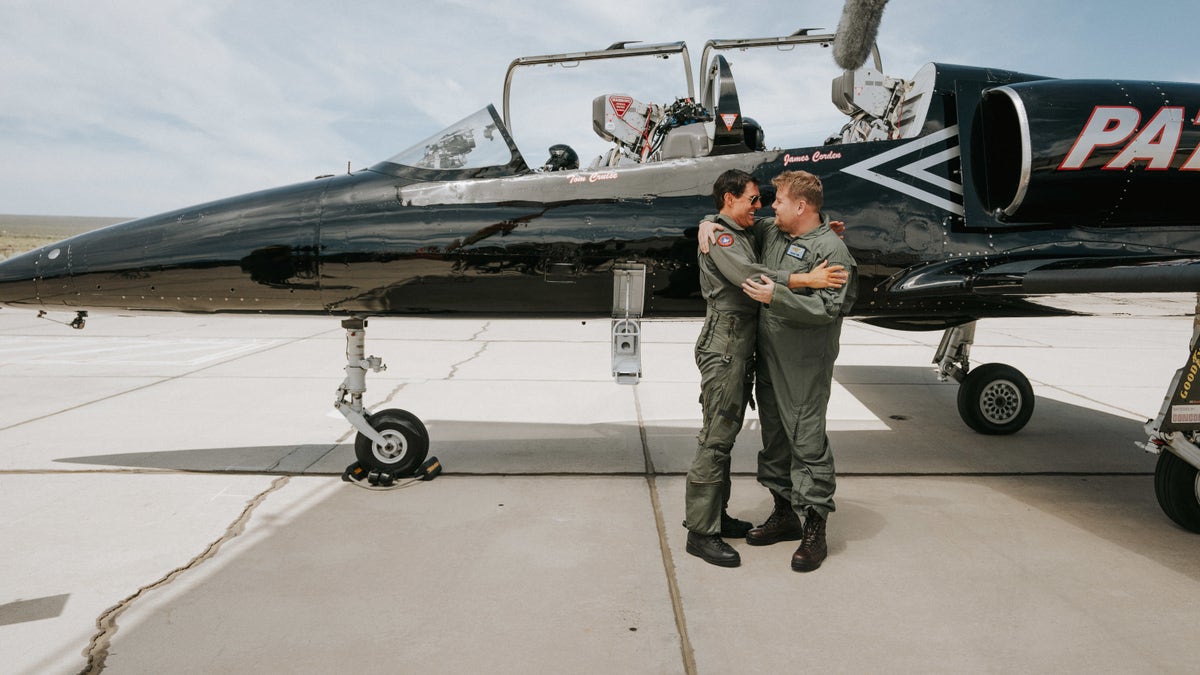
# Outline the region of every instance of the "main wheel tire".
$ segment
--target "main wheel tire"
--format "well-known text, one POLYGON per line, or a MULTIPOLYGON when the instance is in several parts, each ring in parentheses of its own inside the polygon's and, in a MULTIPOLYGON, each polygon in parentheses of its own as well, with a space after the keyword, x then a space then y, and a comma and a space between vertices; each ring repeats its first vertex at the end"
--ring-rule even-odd
POLYGON ((1155 493, 1160 506, 1169 518, 1182 527, 1194 533, 1200 533, 1200 472, 1193 466, 1172 452, 1164 448, 1159 454, 1155 472, 1155 493))
POLYGON ((372 414, 368 419, 372 428, 379 432, 389 443, 384 447, 361 433, 357 435, 355 443, 356 458, 367 470, 390 474, 394 477, 412 476, 427 456, 429 444, 428 432, 422 422, 410 412, 398 409, 389 409, 372 414))
POLYGON ((992 435, 1012 434, 1024 427, 1032 416, 1035 401, 1031 385, 1026 377, 1018 370, 1005 364, 993 363, 983 365, 969 371, 960 384, 957 401, 960 416, 967 425, 977 432, 992 435))

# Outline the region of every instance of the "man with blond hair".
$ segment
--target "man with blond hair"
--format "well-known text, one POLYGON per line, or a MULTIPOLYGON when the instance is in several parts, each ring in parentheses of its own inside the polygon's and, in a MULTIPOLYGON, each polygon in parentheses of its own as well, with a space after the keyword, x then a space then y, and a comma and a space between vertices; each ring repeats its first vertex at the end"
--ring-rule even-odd
POLYGON ((688 530, 686 552, 717 566, 734 567, 740 565, 740 554, 725 542, 724 537, 744 538, 753 525, 732 517, 726 512, 730 494, 730 453, 743 422, 750 395, 759 305, 740 288, 748 277, 771 279, 782 287, 821 287, 840 283, 843 271, 822 266, 798 273, 774 270, 758 264, 754 240, 755 213, 761 204, 758 182, 751 174, 737 169, 722 172, 713 185, 713 197, 719 213, 711 218, 723 224, 724 232, 714 240, 715 245, 698 256, 701 287, 707 306, 705 322, 695 348, 695 358, 701 377, 701 403, 703 418, 696 454, 687 476, 684 525, 688 530))
MULTIPOLYGON (((806 171, 787 171, 771 181, 776 188, 775 217, 760 219, 754 229, 760 265, 783 272, 806 272, 823 265, 843 266, 849 275, 843 287, 790 290, 764 274, 741 283, 746 295, 761 303, 758 317, 756 378, 763 446, 758 459, 758 479, 773 495, 774 509, 766 521, 746 534, 746 542, 752 545, 768 545, 783 541, 801 541, 792 558, 791 568, 802 573, 817 569, 827 556, 826 521, 835 508, 833 497, 836 485, 833 456, 826 432, 826 417, 834 364, 839 351, 842 317, 851 309, 857 293, 857 265, 842 240, 822 215, 823 187, 819 178, 806 171)), ((714 236, 714 227, 701 223, 701 247, 714 236)))

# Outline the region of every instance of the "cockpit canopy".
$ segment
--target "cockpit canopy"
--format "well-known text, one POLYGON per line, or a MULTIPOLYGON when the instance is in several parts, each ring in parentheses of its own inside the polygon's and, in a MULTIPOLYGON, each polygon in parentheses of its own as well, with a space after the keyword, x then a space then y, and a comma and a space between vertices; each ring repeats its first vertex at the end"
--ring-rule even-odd
MULTIPOLYGON (((669 103, 644 102, 627 93, 605 93, 590 100, 592 129, 608 146, 587 166, 588 170, 727 154, 766 151, 764 127, 743 117, 742 105, 729 62, 716 51, 757 47, 788 48, 798 45, 830 46, 835 36, 801 30, 791 36, 731 41, 708 41, 701 62, 706 63, 699 101, 695 96, 686 46, 682 42, 633 48, 622 42, 602 51, 520 58, 513 62, 505 79, 504 118, 490 105, 371 168, 375 171, 419 181, 498 177, 532 172, 579 170, 579 154, 568 143, 579 139, 553 137, 547 161, 533 169, 521 155, 507 125, 510 86, 514 68, 545 64, 573 67, 584 61, 646 57, 665 58, 678 55, 684 60, 686 96, 669 103)), ((874 66, 841 73, 832 80, 832 100, 838 112, 850 118, 838 133, 824 138, 824 144, 852 143, 914 137, 922 133, 936 72, 932 66, 926 67, 911 81, 884 76, 878 52, 873 50, 874 66)), ((759 104, 755 114, 770 109, 759 104)))
POLYGON ((428 180, 435 179, 489 177, 521 173, 529 169, 494 107, 489 105, 371 168, 379 172, 428 180))

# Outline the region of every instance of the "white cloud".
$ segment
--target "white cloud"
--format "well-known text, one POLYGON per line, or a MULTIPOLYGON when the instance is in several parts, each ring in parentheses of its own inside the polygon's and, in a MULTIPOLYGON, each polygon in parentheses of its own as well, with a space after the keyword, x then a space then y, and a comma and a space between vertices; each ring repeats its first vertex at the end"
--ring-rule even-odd
MULTIPOLYGON (((695 71, 704 39, 783 35, 805 25, 835 29, 842 6, 834 0, 782 3, 763 0, 733 3, 696 0, 578 2, 432 0, 420 3, 375 0, 311 2, 205 0, 5 1, 0 7, 0 212, 75 215, 142 215, 343 170, 373 164, 492 101, 500 106, 505 66, 517 56, 593 50, 619 40, 688 41, 695 71)), ((926 60, 993 66, 1071 77, 1139 76, 1181 80, 1200 80, 1191 55, 1191 30, 1200 9, 1182 0, 1139 6, 1114 1, 1083 4, 1020 0, 1002 4, 955 3, 942 0, 893 0, 886 10, 880 36, 887 71, 907 78, 926 60)), ((548 142, 578 139, 585 162, 595 142, 586 101, 601 93, 624 90, 663 104, 683 93, 677 85, 654 85, 651 76, 628 70, 624 81, 577 81, 572 72, 519 74, 515 90, 523 106, 560 98, 568 85, 583 103, 556 114, 514 112, 518 139, 529 136, 528 161, 540 164, 548 142), (555 82, 561 89, 551 90, 536 81, 555 82)), ((797 68, 759 68, 749 55, 731 55, 747 113, 762 122, 773 145, 793 134, 817 142, 838 123, 828 115, 828 69, 816 76, 797 68), (797 108, 779 101, 798 93, 809 101, 797 108)))

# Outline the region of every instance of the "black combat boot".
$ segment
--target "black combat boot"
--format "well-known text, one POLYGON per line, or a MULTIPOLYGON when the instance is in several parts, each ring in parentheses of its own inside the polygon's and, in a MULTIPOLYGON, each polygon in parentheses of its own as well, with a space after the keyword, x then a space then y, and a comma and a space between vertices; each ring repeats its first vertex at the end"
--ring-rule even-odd
POLYGON ((759 546, 772 544, 782 541, 792 541, 801 539, 804 533, 802 523, 787 499, 772 491, 775 504, 773 511, 762 525, 751 529, 746 533, 745 537, 748 544, 759 546))
POLYGON ((689 531, 687 539, 686 550, 689 554, 695 555, 712 564, 724 567, 736 567, 740 565, 740 555, 718 535, 704 535, 689 531))
POLYGON ((724 538, 734 538, 739 539, 747 536, 747 534, 753 527, 752 523, 735 518, 723 511, 721 517, 720 532, 720 536, 724 538))
POLYGON ((815 510, 810 508, 806 514, 803 537, 792 558, 791 566, 794 571, 807 572, 817 569, 828 555, 825 534, 826 521, 815 510))

